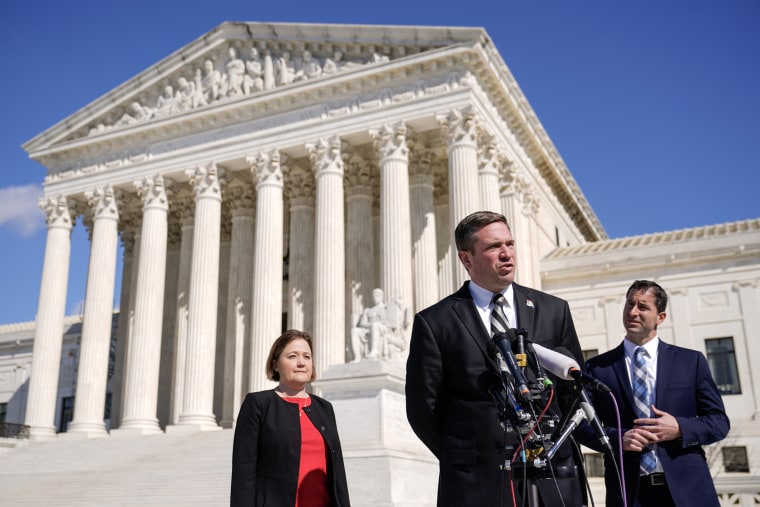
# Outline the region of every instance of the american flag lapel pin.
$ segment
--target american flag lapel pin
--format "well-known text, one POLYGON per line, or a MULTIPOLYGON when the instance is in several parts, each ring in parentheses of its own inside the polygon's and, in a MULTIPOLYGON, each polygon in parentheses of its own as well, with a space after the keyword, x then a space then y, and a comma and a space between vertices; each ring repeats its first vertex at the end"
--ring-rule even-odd
POLYGON ((526 306, 532 308, 534 308, 534 304, 532 300, 530 299, 526 299, 526 306))

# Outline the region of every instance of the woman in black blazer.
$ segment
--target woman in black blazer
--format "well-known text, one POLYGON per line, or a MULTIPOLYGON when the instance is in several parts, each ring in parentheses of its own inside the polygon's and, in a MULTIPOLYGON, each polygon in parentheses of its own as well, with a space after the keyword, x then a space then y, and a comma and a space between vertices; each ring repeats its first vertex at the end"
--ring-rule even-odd
POLYGON ((243 402, 236 424, 232 456, 231 506, 280 507, 350 507, 348 491, 343 459, 334 412, 331 404, 322 398, 306 393, 305 386, 315 378, 313 367, 311 338, 306 332, 290 330, 279 337, 272 346, 267 362, 267 377, 279 383, 275 389, 248 394, 243 402))

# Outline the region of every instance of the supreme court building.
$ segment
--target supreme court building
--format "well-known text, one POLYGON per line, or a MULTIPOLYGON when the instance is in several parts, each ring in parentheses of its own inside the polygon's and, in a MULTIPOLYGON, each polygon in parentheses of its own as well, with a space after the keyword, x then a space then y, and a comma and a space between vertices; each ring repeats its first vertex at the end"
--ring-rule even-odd
MULTIPOLYGON (((48 169, 43 206, 48 228, 37 320, 31 328, 29 360, 13 373, 25 385, 23 418, 31 440, 53 439, 61 429, 59 381, 68 322, 65 314, 72 227, 81 222, 90 234, 90 257, 85 303, 76 340, 76 382, 68 433, 103 438, 115 432, 152 433, 232 428, 244 393, 272 387, 263 370, 268 348, 284 328, 310 331, 315 345, 316 389, 335 403, 340 420, 358 412, 350 404, 352 382, 369 372, 392 379, 372 385, 403 395, 404 344, 377 361, 350 346, 350 334, 377 287, 408 316, 456 290, 466 278, 453 246, 453 228, 462 217, 481 208, 505 213, 517 244, 517 281, 568 299, 585 352, 604 352, 623 340, 621 317, 625 290, 634 278, 655 278, 672 296, 663 339, 705 352, 719 380, 732 421, 731 448, 744 448, 748 474, 756 478, 760 470, 757 441, 760 392, 749 365, 760 364, 760 348, 753 336, 760 327, 760 219, 611 241, 486 32, 480 28, 224 23, 25 143, 26 151, 48 169), (112 301, 118 289, 121 308, 115 321, 112 301), (121 263, 122 285, 115 288, 117 263, 121 263), (103 421, 108 394, 111 421, 103 421)), ((714 474, 743 478, 742 471, 723 469, 725 455, 714 458, 714 474)), ((403 400, 379 401, 397 412, 393 424, 404 425, 403 400)), ((408 340, 409 318, 400 319, 399 334, 408 340)), ((402 449, 414 444, 406 440, 387 444, 402 449)))

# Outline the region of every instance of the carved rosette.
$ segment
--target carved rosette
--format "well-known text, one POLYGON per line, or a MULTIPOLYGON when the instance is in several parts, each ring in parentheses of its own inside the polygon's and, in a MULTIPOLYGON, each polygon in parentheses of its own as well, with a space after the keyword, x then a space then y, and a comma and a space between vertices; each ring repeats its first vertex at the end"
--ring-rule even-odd
POLYGON ((385 125, 377 130, 372 130, 369 132, 374 142, 381 164, 391 160, 397 160, 405 163, 408 162, 409 149, 407 143, 407 127, 402 121, 395 125, 385 125))
POLYGON ((453 110, 447 115, 442 115, 437 118, 439 123, 442 127, 442 133, 445 140, 450 149, 458 145, 466 145, 475 148, 477 144, 478 127, 476 113, 470 108, 466 108, 461 110, 453 110))
POLYGON ((282 188, 284 175, 287 171, 287 157, 275 149, 268 152, 262 152, 256 155, 245 157, 250 166, 256 189, 258 190, 264 186, 273 186, 282 188))
POLYGON ((332 174, 343 177, 344 171, 344 166, 341 154, 341 140, 338 136, 334 136, 328 139, 322 138, 315 143, 305 145, 309 153, 313 169, 316 179, 328 174, 332 174))
POLYGON ((196 201, 202 198, 212 198, 222 200, 222 189, 224 182, 224 170, 212 162, 200 165, 194 169, 186 170, 186 174, 194 191, 194 196, 196 201))
POLYGON ((70 211, 70 205, 68 200, 61 194, 44 198, 38 201, 40 208, 44 211, 46 223, 48 227, 64 227, 71 228, 73 223, 70 211))

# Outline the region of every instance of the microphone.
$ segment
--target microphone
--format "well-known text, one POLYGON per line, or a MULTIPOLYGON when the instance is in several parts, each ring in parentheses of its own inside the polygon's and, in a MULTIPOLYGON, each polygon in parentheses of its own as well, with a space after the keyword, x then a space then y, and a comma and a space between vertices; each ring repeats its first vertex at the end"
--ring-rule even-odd
MULTIPOLYGON (((582 373, 576 361, 569 357, 537 344, 534 345, 537 356, 547 370, 557 376, 566 380, 576 380, 580 383, 586 383, 593 379, 596 388, 604 392, 610 392, 609 387, 589 375, 582 373)), ((614 454, 610 442, 592 405, 582 385, 578 385, 577 388, 581 408, 584 413, 586 418, 600 442, 603 446, 610 454, 614 454)))
POLYGON ((514 380, 520 394, 525 400, 530 401, 530 391, 527 385, 527 380, 523 372, 520 368, 514 355, 511 348, 511 342, 516 339, 514 330, 508 329, 503 333, 495 333, 492 339, 493 343, 501 354, 514 380))
POLYGON ((577 386, 580 403, 581 408, 585 414, 585 417, 591 426, 600 442, 605 449, 610 455, 614 455, 614 452, 611 446, 610 441, 604 430, 598 417, 586 394, 585 389, 581 386, 577 386))
POLYGON ((611 392, 610 388, 605 384, 592 376, 582 372, 577 362, 572 358, 560 353, 542 346, 534 343, 533 347, 538 358, 546 370, 565 380, 575 380, 584 384, 598 391, 607 393, 611 392))

